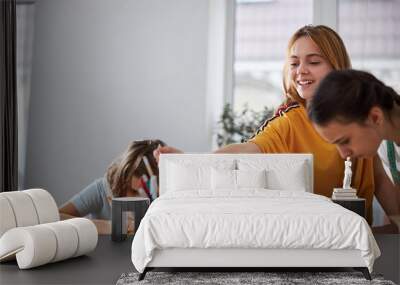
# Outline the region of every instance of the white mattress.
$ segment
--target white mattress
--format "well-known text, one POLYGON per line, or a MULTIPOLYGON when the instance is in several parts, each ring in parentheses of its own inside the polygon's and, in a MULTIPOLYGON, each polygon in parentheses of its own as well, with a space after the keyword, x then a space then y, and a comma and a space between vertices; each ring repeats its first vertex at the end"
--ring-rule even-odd
POLYGON ((166 193, 152 203, 138 229, 132 244, 132 261, 136 269, 141 273, 153 257, 155 249, 180 248, 194 248, 205 249, 209 248, 300 249, 308 249, 359 250, 366 266, 372 271, 374 261, 381 253, 366 221, 358 215, 335 204, 325 197, 307 192, 283 191, 260 189, 247 189, 216 197, 215 194, 199 196, 198 191, 187 191, 166 193))

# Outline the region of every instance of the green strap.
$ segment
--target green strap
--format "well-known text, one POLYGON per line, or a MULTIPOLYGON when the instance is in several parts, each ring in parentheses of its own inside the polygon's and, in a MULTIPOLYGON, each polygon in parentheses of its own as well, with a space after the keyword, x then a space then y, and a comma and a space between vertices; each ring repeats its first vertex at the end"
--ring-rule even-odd
POLYGON ((394 143, 391 141, 386 141, 387 147, 387 154, 389 162, 390 171, 394 181, 395 185, 400 185, 400 174, 398 170, 397 169, 395 154, 395 152, 394 143))

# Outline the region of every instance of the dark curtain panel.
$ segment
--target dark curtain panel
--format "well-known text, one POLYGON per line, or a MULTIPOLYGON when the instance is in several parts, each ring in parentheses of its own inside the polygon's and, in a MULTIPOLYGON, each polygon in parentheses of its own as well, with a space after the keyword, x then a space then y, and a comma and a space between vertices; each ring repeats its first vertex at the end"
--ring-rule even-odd
POLYGON ((17 109, 16 70, 16 0, 0 0, 1 17, 0 26, 0 105, 1 111, 0 115, 1 135, 1 148, 0 152, 1 158, 0 191, 13 191, 18 190, 18 141, 17 126, 18 122, 17 109))

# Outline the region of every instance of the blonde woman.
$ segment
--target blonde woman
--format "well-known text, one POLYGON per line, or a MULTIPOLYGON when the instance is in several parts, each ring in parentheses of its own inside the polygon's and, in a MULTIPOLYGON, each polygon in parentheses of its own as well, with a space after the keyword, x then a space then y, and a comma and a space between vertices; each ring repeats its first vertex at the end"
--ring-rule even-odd
MULTIPOLYGON (((342 186, 344 169, 343 160, 334 145, 328 143, 316 132, 307 115, 305 106, 312 97, 322 79, 333 70, 343 70, 351 67, 350 60, 343 41, 337 33, 328 27, 320 25, 316 26, 307 25, 296 31, 289 41, 283 76, 284 91, 287 96, 287 104, 280 108, 276 115, 266 121, 252 138, 245 143, 228 145, 216 151, 216 153, 312 153, 314 157, 314 193, 331 197, 333 188, 342 186)), ((358 190, 358 196, 366 199, 367 217, 368 222, 372 224, 372 201, 374 194, 374 175, 373 160, 369 158, 358 158, 353 160, 353 177, 352 186, 358 190)), ((161 153, 176 152, 181 152, 173 147, 161 147, 155 151, 156 159, 161 153)))
POLYGON ((141 141, 134 141, 130 143, 128 147, 108 168, 104 177, 95 180, 80 192, 73 197, 59 209, 60 214, 62 219, 85 216, 90 215, 97 227, 100 234, 106 234, 110 233, 111 229, 110 221, 111 217, 111 203, 112 197, 140 196, 144 194, 139 191, 142 186, 141 178, 145 175, 148 179, 151 174, 144 161, 147 160, 153 174, 158 177, 158 167, 152 152, 159 146, 165 146, 164 142, 160 140, 143 140, 141 141))

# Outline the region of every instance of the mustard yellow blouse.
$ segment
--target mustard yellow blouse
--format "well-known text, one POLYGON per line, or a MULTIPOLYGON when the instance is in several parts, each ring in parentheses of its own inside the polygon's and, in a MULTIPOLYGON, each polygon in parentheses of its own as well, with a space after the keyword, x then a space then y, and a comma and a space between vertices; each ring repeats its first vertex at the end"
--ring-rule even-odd
MULTIPOLYGON (((341 158, 335 146, 324 141, 315 130, 311 123, 303 106, 299 104, 295 104, 281 111, 275 116, 265 122, 250 141, 258 145, 261 150, 266 153, 312 153, 314 157, 314 193, 326 196, 330 198, 334 187, 342 187, 344 173, 344 159, 341 158)), ((367 220, 371 225, 372 221, 372 201, 374 192, 373 158, 353 159, 353 166, 352 187, 357 189, 357 196, 366 199, 366 206, 367 220)))

